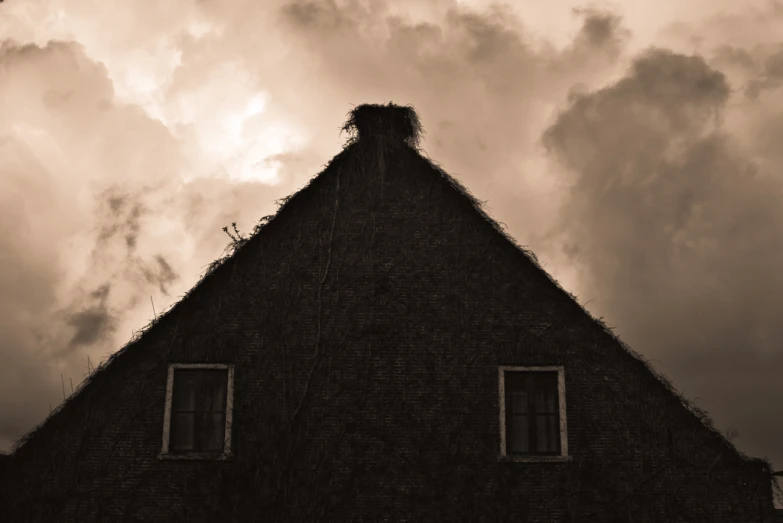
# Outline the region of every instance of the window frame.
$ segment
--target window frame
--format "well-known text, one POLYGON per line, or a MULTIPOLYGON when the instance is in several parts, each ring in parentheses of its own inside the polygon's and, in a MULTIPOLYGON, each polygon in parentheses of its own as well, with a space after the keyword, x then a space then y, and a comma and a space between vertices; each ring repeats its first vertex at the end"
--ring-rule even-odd
POLYGON ((171 363, 168 365, 163 427, 163 433, 161 451, 159 455, 159 459, 190 459, 223 460, 232 458, 231 436, 233 405, 234 364, 204 363, 171 363), (171 418, 173 398, 174 375, 177 370, 226 370, 227 372, 224 442, 222 453, 208 452, 178 453, 171 453, 169 448, 171 427, 171 418))
POLYGON ((569 461, 571 458, 568 453, 567 423, 565 389, 565 377, 564 366, 515 366, 503 365, 498 367, 499 403, 500 451, 498 457, 498 461, 531 462, 556 462, 569 461), (557 384, 559 409, 560 455, 538 455, 534 454, 524 455, 507 453, 506 442, 507 433, 506 426, 506 411, 505 378, 506 372, 557 372, 557 384))

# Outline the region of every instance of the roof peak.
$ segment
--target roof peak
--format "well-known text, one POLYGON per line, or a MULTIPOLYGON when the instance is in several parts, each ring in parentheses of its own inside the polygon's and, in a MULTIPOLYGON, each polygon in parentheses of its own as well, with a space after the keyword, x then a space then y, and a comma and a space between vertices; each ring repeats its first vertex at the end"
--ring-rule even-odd
POLYGON ((341 129, 352 134, 352 140, 362 140, 372 136, 390 141, 402 141, 414 148, 418 146, 423 129, 415 109, 411 105, 399 106, 390 102, 386 105, 378 104, 362 104, 353 109, 349 114, 349 118, 341 129))

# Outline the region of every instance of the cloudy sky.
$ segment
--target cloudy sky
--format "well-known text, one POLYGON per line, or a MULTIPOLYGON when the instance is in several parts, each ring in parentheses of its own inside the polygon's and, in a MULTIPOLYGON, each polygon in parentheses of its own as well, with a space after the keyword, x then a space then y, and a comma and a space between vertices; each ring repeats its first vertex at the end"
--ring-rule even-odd
POLYGON ((589 4, 568 0, 515 0, 506 4, 474 0, 168 0, 6 0, 0 4, 0 332, 0 451, 44 419, 86 375, 89 358, 93 365, 124 345, 132 335, 194 285, 207 264, 219 256, 230 239, 220 230, 234 221, 243 233, 277 208, 274 201, 297 190, 339 151, 345 138, 338 131, 352 107, 364 102, 414 104, 425 126, 424 150, 470 188, 514 237, 537 252, 547 270, 698 405, 710 412, 720 430, 731 432, 738 447, 783 469, 783 325, 777 313, 783 309, 783 146, 783 3, 769 0, 627 0, 611 4, 589 4))

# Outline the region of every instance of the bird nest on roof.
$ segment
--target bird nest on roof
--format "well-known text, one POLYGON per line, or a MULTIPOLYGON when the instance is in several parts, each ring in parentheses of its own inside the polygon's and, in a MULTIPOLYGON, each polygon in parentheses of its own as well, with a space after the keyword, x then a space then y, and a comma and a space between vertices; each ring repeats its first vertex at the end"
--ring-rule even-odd
POLYGON ((376 104, 363 104, 352 110, 349 114, 349 118, 342 129, 350 134, 354 140, 359 140, 373 136, 392 141, 402 141, 414 148, 418 147, 423 130, 417 114, 412 106, 398 106, 390 102, 386 105, 376 104))

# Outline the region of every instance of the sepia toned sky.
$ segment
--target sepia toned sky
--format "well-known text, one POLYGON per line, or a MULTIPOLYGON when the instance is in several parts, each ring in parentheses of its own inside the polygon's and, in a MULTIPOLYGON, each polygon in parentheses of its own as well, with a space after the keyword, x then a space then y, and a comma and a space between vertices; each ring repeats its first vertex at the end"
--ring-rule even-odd
POLYGON ((89 368, 123 346, 137 330, 183 295, 231 240, 220 230, 234 221, 247 234, 262 216, 276 212, 275 201, 299 189, 341 149, 339 129, 355 104, 392 102, 415 105, 426 131, 422 149, 471 190, 520 243, 533 249, 553 276, 714 419, 744 453, 771 459, 776 469, 783 469, 783 275, 783 37, 783 2, 767 0, 629 0, 597 5, 573 1, 387 0, 6 0, 0 6, 0 451, 37 425, 82 381, 89 368))

